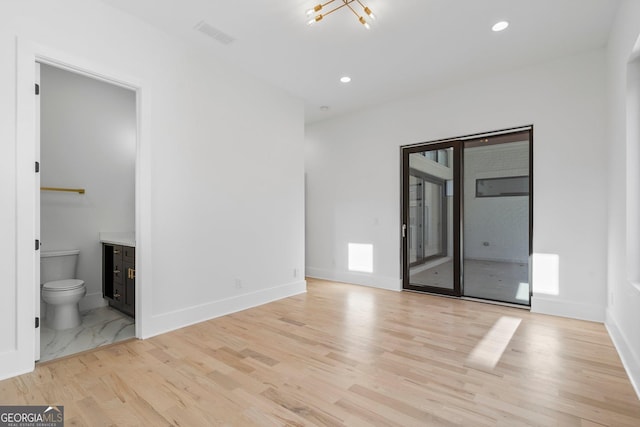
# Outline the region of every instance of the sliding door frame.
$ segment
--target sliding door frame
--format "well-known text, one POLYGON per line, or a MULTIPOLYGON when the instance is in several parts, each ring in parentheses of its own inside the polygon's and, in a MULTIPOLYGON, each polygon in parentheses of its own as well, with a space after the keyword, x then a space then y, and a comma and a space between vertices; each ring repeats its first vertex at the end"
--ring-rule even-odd
POLYGON ((464 275, 462 258, 464 219, 463 192, 463 152, 465 142, 476 139, 490 138, 495 140, 510 138, 516 133, 523 131, 528 131, 529 159, 529 243, 528 247, 529 251, 529 304, 525 307, 530 307, 532 295, 532 287, 534 214, 534 167, 533 163, 534 153, 533 142, 534 128, 533 124, 523 126, 433 141, 403 146, 400 147, 401 168, 401 245, 402 289, 406 290, 440 294, 456 297, 463 297, 464 275), (409 159, 411 154, 427 151, 439 150, 453 147, 453 185, 454 189, 453 214, 453 289, 449 289, 437 287, 410 285, 410 262, 407 242, 408 238, 409 210, 409 174, 410 168, 409 159))

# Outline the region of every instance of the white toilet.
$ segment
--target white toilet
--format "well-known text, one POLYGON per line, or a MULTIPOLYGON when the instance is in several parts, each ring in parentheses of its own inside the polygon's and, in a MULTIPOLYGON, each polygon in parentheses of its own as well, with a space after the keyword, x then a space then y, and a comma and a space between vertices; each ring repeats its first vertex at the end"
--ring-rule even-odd
POLYGON ((80 300, 86 293, 86 288, 83 280, 75 279, 79 250, 69 250, 67 251, 42 251, 40 255, 40 274, 42 286, 41 297, 47 305, 46 315, 47 325, 51 328, 57 330, 69 329, 80 325, 81 321, 78 304, 80 300))

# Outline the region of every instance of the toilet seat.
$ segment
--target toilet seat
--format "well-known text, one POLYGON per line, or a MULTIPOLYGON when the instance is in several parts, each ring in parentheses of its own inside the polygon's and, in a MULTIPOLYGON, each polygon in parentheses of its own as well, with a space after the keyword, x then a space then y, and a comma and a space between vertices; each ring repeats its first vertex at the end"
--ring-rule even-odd
POLYGON ((84 285, 84 281, 77 279, 68 279, 62 280, 48 282, 43 284, 43 290, 56 291, 65 291, 72 290, 80 288, 84 285))

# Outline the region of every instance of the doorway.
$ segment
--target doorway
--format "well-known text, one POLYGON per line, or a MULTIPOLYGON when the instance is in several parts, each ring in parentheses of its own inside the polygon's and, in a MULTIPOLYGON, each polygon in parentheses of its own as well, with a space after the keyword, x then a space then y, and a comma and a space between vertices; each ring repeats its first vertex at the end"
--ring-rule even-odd
POLYGON ((403 289, 408 290, 492 301, 530 307, 531 286, 530 281, 532 242, 532 212, 533 190, 531 175, 532 167, 533 128, 529 127, 500 131, 402 147, 402 229, 403 289))
POLYGON ((78 302, 81 324, 62 328, 54 324, 55 310, 51 304, 45 304, 41 297, 41 286, 45 281, 70 278, 68 276, 48 278, 40 277, 40 264, 36 263, 36 317, 40 320, 36 335, 35 360, 46 361, 125 339, 134 337, 136 328, 134 316, 107 306, 103 289, 102 234, 118 234, 135 246, 136 213, 137 115, 136 90, 46 61, 36 61, 36 157, 38 164, 36 210, 36 225, 41 244, 39 256, 47 261, 56 259, 61 252, 77 252, 77 268, 73 278, 84 281, 85 292, 78 302))

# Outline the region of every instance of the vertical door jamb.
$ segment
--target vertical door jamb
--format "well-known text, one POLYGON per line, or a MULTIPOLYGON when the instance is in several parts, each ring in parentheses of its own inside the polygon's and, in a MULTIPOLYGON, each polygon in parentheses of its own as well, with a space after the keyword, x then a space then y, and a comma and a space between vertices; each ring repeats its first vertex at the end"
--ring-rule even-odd
POLYGON ((463 158, 462 141, 454 141, 453 146, 453 185, 454 189, 453 200, 453 266, 454 286, 455 296, 459 297, 463 295, 463 284, 464 286, 462 260, 463 240, 463 207, 463 174, 462 170, 463 164, 463 158))

